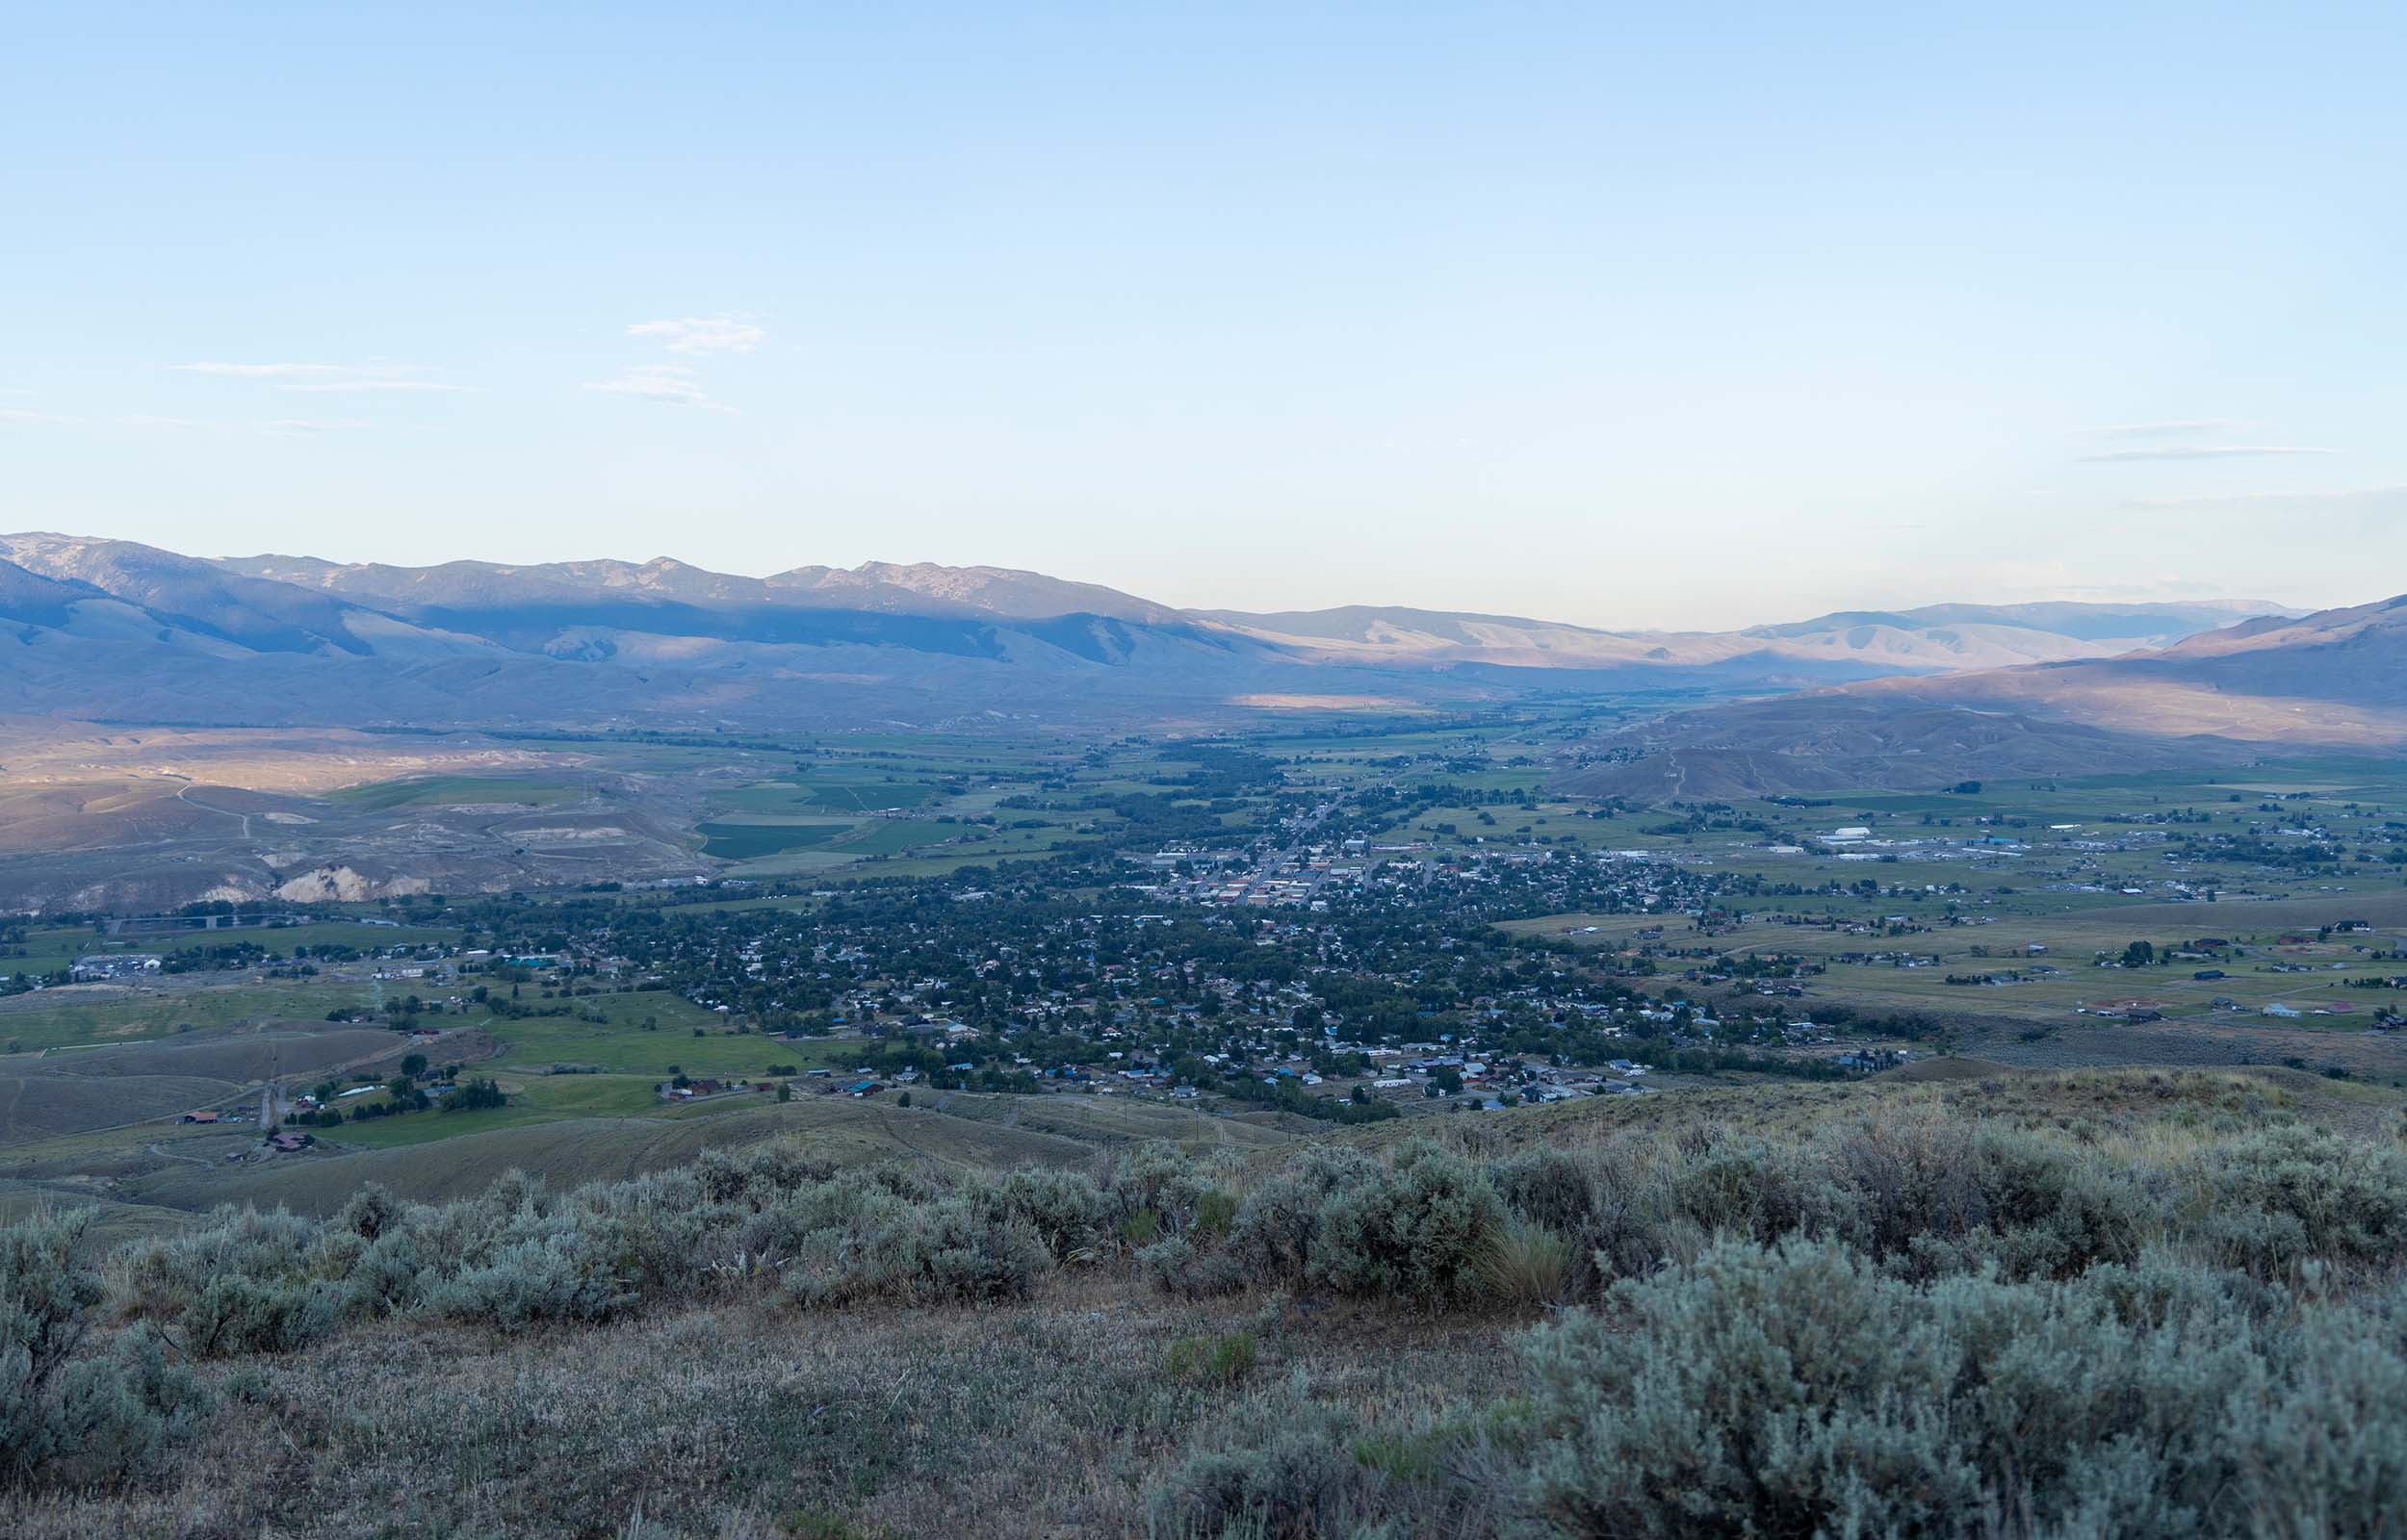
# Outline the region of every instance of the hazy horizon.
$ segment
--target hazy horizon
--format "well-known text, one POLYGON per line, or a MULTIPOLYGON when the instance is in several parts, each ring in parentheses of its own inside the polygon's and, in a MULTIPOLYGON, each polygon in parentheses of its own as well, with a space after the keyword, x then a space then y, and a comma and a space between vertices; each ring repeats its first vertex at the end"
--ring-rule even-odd
MULTIPOLYGON (((2174 603, 2212 604, 2294 614, 2317 608, 2345 607, 2393 596, 2382 593, 2327 606, 2288 604, 2262 595, 2117 601, 2081 593, 1971 598, 1937 594, 1892 603, 1854 603, 1810 614, 1725 615, 1709 624, 1679 627, 1617 626, 1539 613, 1359 597, 1338 597, 1311 605, 1261 605, 1238 599, 1175 603, 1154 592, 1126 588, 1074 571, 1048 572, 1009 562, 958 562, 930 557, 902 561, 874 555, 853 563, 807 562, 777 568, 716 567, 690 561, 667 550, 641 556, 567 552, 524 562, 494 562, 507 568, 612 562, 638 567, 664 560, 727 576, 764 578, 810 566, 858 570, 867 566, 973 568, 1044 577, 1068 582, 1110 588, 1131 597, 1188 611, 1272 615, 1343 609, 1421 610, 1527 620, 1610 630, 1719 632, 1811 620, 1825 614, 1861 612, 1894 613, 1939 605, 1977 604, 2000 608, 2051 603, 2156 604, 2174 603)), ((316 550, 202 552, 169 546, 157 548, 209 560, 312 559, 351 566, 352 561, 316 550)), ((0 530, 0 538, 38 535, 98 540, 124 538, 84 530, 0 530)), ((455 561, 488 561, 494 558, 461 555, 382 563, 397 567, 430 568, 455 561)))

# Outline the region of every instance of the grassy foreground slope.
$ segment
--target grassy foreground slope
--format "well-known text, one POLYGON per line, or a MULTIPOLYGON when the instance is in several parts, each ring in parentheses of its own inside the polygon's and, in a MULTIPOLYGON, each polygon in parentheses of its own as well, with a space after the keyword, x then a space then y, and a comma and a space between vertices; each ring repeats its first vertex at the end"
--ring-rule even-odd
MULTIPOLYGON (((1075 1166, 1016 1165, 1005 1151, 847 1166, 863 1149, 775 1141, 568 1193, 507 1174, 473 1196, 424 1206, 371 1189, 325 1218, 251 1211, 109 1248, 46 1220, 7 1230, 0 1270, 18 1333, 93 1331, 49 1376, 18 1372, 1 1451, 0 1531, 21 1536, 382 1533, 458 1536, 1776 1534, 2330 1535, 2390 1533, 2407 1475, 2407 1167, 2395 1096, 2287 1072, 2008 1073, 1959 1064, 1906 1079, 1600 1100, 1440 1122, 1436 1139, 1380 1124, 1287 1149, 1119 1142, 1075 1166)), ((855 1104, 845 1116, 856 1139, 1045 1133, 855 1104)))
MULTIPOLYGON (((1107 1118, 1032 1117, 1016 1127, 1009 1112, 979 1105, 1007 1099, 955 1094, 971 1116, 841 1096, 807 1096, 791 1102, 720 1111, 707 1102, 671 1116, 573 1119, 463 1135, 425 1144, 332 1157, 227 1175, 194 1167, 171 1169, 126 1184, 129 1194, 146 1203, 195 1211, 229 1201, 319 1216, 332 1214, 365 1184, 377 1183, 402 1198, 436 1202, 481 1193, 507 1171, 540 1171, 556 1188, 595 1181, 620 1181, 690 1163, 704 1152, 781 1141, 813 1158, 847 1168, 888 1161, 919 1167, 1005 1170, 1021 1165, 1077 1166, 1092 1161, 1100 1143, 1127 1143, 1133 1136, 1107 1118)), ((1245 1147, 1276 1141, 1256 1135, 1245 1147)))

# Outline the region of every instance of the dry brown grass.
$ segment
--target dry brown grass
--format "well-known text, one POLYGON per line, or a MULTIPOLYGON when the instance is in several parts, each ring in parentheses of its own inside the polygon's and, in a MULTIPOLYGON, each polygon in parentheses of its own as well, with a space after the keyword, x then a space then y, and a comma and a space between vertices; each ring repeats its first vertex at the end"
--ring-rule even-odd
POLYGON ((0 1497, 0 1532, 29 1540, 81 1540, 95 1535, 256 1540, 318 1534, 561 1535, 943 1534, 960 1539, 1141 1533, 1146 1488, 1251 1398, 1281 1398, 1297 1372, 1309 1375, 1313 1399, 1352 1406, 1373 1425, 1405 1427, 1443 1407, 1492 1399, 1510 1379, 1503 1317, 1416 1318, 1401 1332, 1393 1311, 1337 1305, 1308 1310, 1248 1295, 1192 1304, 1164 1297, 1127 1272, 1067 1270, 1026 1305, 797 1313, 740 1303, 613 1326, 506 1341, 475 1333, 398 1327, 348 1334, 323 1349, 213 1372, 221 1392, 245 1384, 249 1403, 228 1400, 167 1483, 112 1496, 0 1497), (1251 1331, 1260 1356, 1237 1382, 1165 1374, 1164 1349, 1181 1336, 1251 1331), (810 1528, 833 1518, 849 1529, 810 1528))

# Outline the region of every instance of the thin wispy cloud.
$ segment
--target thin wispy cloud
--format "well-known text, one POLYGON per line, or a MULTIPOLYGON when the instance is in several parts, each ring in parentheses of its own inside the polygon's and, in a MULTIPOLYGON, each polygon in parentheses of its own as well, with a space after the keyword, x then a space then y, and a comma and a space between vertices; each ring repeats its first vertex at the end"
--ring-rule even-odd
POLYGON ((0 423, 13 423, 30 424, 71 424, 82 421, 76 417, 33 409, 0 406, 0 423))
POLYGON ((119 425, 138 428, 171 431, 203 432, 220 430, 220 424, 186 418, 150 414, 128 414, 116 419, 119 425))
POLYGON ((693 354, 751 351, 766 339, 767 331, 741 313, 723 313, 715 316, 645 321, 629 325, 627 336, 660 342, 671 352, 693 354))
POLYGON ((733 415, 737 409, 711 398, 700 382, 695 371, 680 365, 643 365, 628 367, 609 379, 582 383, 582 389, 602 394, 619 396, 662 404, 691 407, 733 415))
POLYGON ((2207 419, 2190 419, 2093 426, 2077 430, 2080 437, 2135 440, 2212 437, 2240 430, 2256 425, 2239 420, 2207 419))
POLYGON ((428 372, 415 367, 384 365, 352 366, 312 363, 253 363, 204 361, 171 366, 180 372, 264 382, 278 390, 305 394, 372 393, 473 393, 479 387, 424 377, 428 372))
POLYGON ((115 420, 118 425, 137 429, 185 433, 255 433, 272 435, 311 434, 371 427, 376 425, 361 419, 340 418, 310 419, 287 418, 249 422, 221 422, 154 414, 128 414, 115 420))
POLYGON ((265 421, 256 424, 258 431, 273 434, 295 434, 309 435, 367 428, 375 425, 365 420, 345 418, 316 419, 286 418, 265 421))
POLYGON ((2083 463, 2114 463, 2147 461, 2186 461, 2259 457, 2307 456, 2330 454, 2335 450, 2322 447, 2265 445, 2167 445, 2152 448, 2134 448, 2088 454, 2080 457, 2083 463))

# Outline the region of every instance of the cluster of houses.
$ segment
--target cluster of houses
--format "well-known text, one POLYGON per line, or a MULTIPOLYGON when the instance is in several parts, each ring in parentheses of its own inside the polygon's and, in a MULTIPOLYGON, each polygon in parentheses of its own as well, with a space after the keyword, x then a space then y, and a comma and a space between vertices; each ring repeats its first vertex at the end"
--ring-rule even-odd
POLYGON ((659 1083, 655 1093, 664 1102, 686 1102, 737 1093, 768 1092, 775 1089, 775 1081, 739 1078, 726 1080, 711 1077, 687 1078, 681 1076, 676 1080, 659 1083))
POLYGON ((156 955, 122 953, 88 954, 75 959, 67 970, 73 982, 95 982, 145 977, 158 974, 162 970, 163 959, 156 955))
MULTIPOLYGON (((245 1146, 229 1152, 226 1158, 231 1161, 250 1160, 264 1152, 296 1153, 312 1147, 316 1142, 314 1136, 298 1130, 275 1129, 270 1131, 261 1144, 245 1146)), ((180 1114, 178 1124, 204 1127, 248 1126, 254 1121, 247 1113, 196 1109, 180 1114)))
POLYGON ((1150 857, 1132 858, 1161 876, 1158 881, 1131 886, 1152 897, 1207 907, 1298 907, 1325 911, 1333 890, 1360 886, 1372 868, 1366 840, 1356 838, 1334 843, 1316 843, 1252 854, 1240 851, 1201 851, 1172 846, 1150 857))

